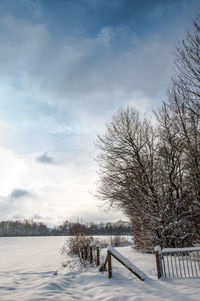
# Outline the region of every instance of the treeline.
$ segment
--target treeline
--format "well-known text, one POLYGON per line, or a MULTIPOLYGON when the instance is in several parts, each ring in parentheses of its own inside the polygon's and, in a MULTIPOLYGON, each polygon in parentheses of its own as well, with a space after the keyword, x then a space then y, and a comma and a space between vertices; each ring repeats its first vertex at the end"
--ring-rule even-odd
POLYGON ((130 224, 129 222, 121 221, 120 221, 113 223, 110 222, 94 223, 93 222, 82 224, 78 222, 74 223, 67 221, 66 220, 63 224, 57 227, 54 227, 52 231, 52 235, 71 235, 73 236, 78 234, 95 235, 130 235, 131 231, 130 224))
POLYGON ((4 221, 0 222, 0 237, 27 236, 66 236, 82 234, 89 235, 130 235, 131 231, 130 227, 130 223, 122 221, 120 221, 113 223, 108 222, 100 223, 87 223, 85 224, 77 222, 72 222, 66 221, 62 224, 58 226, 51 228, 47 227, 44 223, 40 222, 36 222, 31 220, 27 220, 17 221, 7 220, 9 221, 4 221))
POLYGON ((31 220, 16 221, 8 220, 9 221, 4 221, 0 222, 0 235, 1 237, 18 236, 45 236, 50 235, 51 232, 49 228, 43 223, 39 222, 35 222, 31 220))

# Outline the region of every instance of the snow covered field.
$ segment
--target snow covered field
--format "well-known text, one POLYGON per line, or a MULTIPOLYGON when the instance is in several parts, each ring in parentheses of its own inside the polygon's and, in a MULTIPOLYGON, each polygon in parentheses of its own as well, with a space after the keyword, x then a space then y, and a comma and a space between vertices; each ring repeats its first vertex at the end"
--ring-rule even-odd
POLYGON ((90 270, 73 273, 68 270, 61 268, 64 258, 59 251, 63 245, 65 237, 21 237, 17 238, 0 238, 0 301, 38 301, 49 300, 60 301, 83 300, 87 301, 92 300, 119 301, 146 300, 151 301, 164 300, 187 301, 200 299, 200 279, 185 279, 157 280, 154 255, 137 253, 130 247, 126 247, 116 248, 150 277, 147 281, 142 282, 129 272, 122 268, 114 265, 114 269, 113 278, 108 280, 106 271, 104 274, 98 272, 95 268, 90 270))

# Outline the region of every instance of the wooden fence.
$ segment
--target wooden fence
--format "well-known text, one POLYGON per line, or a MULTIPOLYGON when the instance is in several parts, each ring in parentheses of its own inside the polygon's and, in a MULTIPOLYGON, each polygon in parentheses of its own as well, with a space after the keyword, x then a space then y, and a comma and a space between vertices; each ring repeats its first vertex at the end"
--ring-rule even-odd
POLYGON ((158 279, 162 277, 169 278, 199 278, 200 276, 200 247, 195 248, 174 248, 176 249, 170 248, 171 249, 167 248, 161 250, 160 246, 157 246, 155 249, 156 262, 158 279))
POLYGON ((81 260, 82 260, 91 264, 96 264, 94 265, 99 266, 100 264, 100 248, 95 246, 85 246, 79 249, 80 256, 81 260))
POLYGON ((116 250, 112 247, 110 245, 107 249, 107 253, 103 261, 100 264, 100 248, 91 246, 90 247, 86 246, 80 249, 80 256, 82 260, 91 264, 96 264, 94 265, 99 266, 99 271, 103 272, 104 271, 106 270, 106 266, 107 266, 108 276, 108 278, 112 278, 112 257, 114 258, 124 266, 137 277, 142 281, 143 281, 148 278, 147 277, 144 273, 126 258, 116 250))
POLYGON ((144 273, 131 262, 121 254, 115 249, 113 247, 109 246, 107 249, 107 255, 104 260, 101 264, 99 270, 101 271, 105 271, 106 269, 106 264, 108 267, 108 278, 112 278, 112 257, 114 258, 124 266, 132 273, 138 278, 142 281, 143 281, 148 278, 144 273))

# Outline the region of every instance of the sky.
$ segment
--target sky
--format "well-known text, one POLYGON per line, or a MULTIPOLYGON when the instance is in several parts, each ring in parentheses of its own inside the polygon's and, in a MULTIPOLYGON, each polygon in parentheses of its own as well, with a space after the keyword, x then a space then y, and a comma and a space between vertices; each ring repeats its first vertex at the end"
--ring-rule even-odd
POLYGON ((110 209, 94 197, 98 176, 98 165, 95 159, 98 153, 94 144, 96 137, 104 133, 107 123, 120 107, 133 106, 142 114, 149 116, 153 110, 159 106, 166 97, 166 92, 170 85, 171 78, 174 74, 174 53, 177 42, 185 37, 199 6, 198 0, 63 0, 0 0, 0 176, 0 220, 15 219, 31 219, 53 225, 61 223, 65 220, 76 221, 114 221, 127 218, 118 210, 110 209))

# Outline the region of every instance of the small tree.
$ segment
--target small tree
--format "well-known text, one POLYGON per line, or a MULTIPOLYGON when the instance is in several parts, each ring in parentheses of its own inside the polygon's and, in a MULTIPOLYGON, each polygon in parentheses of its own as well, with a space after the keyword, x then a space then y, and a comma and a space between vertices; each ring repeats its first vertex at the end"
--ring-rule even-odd
POLYGON ((156 150, 157 146, 156 141, 156 135, 154 129, 147 120, 141 121, 137 112, 132 107, 118 112, 107 126, 107 130, 104 136, 99 136, 96 144, 100 152, 98 159, 100 166, 100 183, 98 187, 98 197, 102 200, 107 200, 110 204, 119 206, 130 218, 133 225, 135 241, 138 248, 143 249, 145 243, 145 249, 148 250, 152 249, 152 245, 158 243, 159 239, 158 226, 159 215, 158 204, 158 189, 156 181, 157 175, 156 163, 157 165, 156 150))

